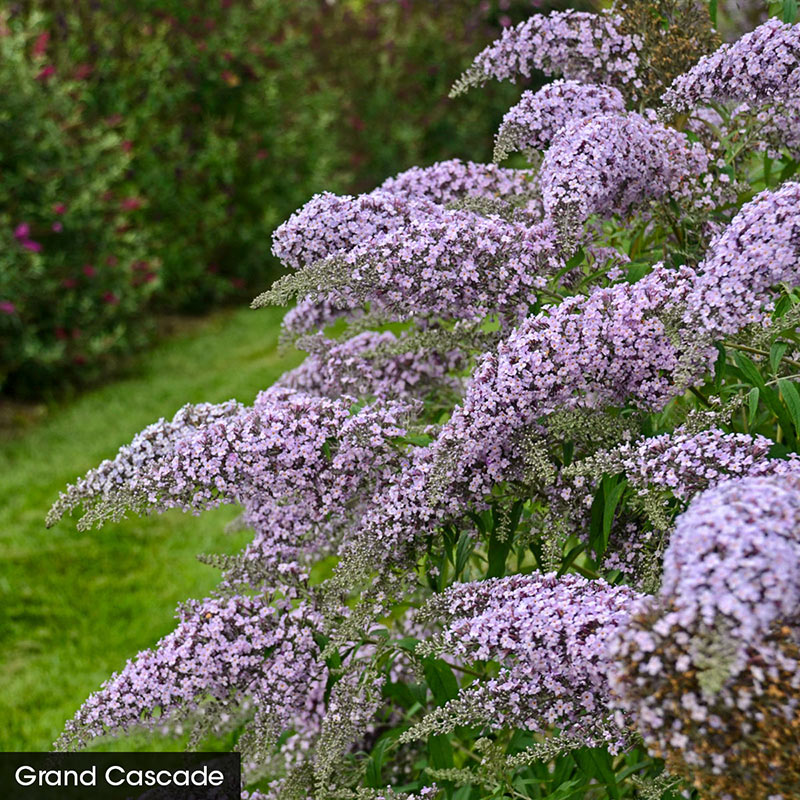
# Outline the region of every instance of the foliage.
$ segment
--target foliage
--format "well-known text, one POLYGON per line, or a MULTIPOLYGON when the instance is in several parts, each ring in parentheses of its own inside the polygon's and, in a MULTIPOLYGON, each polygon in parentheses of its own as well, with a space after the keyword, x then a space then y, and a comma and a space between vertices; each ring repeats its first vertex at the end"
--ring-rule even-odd
POLYGON ((431 161, 452 149, 465 154, 477 146, 485 149, 503 101, 478 99, 459 120, 447 113, 446 90, 476 42, 490 38, 498 17, 494 9, 467 3, 331 3, 313 1, 237 0, 233 2, 130 2, 64 3, 57 0, 29 0, 11 5, 4 15, 2 83, 4 90, 2 228, 10 249, 0 288, 3 351, 0 362, 6 392, 39 396, 64 383, 79 383, 109 371, 111 354, 122 355, 147 340, 149 311, 199 313, 261 286, 278 269, 269 247, 270 233, 281 220, 316 191, 369 185, 387 173, 419 160, 431 161), (34 239, 13 236, 26 223, 34 239), (26 250, 26 242, 42 244, 42 252, 26 250))
POLYGON ((113 674, 67 722, 56 748, 76 748, 123 733, 192 725, 191 747, 213 734, 234 736, 252 798, 552 798, 796 797, 800 791, 796 754, 800 727, 800 396, 799 383, 800 183, 796 183, 800 26, 772 18, 733 44, 718 46, 708 8, 687 4, 631 4, 593 14, 574 10, 533 15, 484 49, 455 85, 454 92, 542 72, 566 81, 525 96, 504 122, 517 126, 511 140, 530 161, 522 170, 457 160, 407 170, 360 197, 318 195, 275 231, 274 252, 293 270, 253 303, 298 301, 284 319, 284 337, 310 353, 308 360, 259 394, 252 404, 191 405, 150 427, 63 492, 47 517, 50 525, 80 506, 82 531, 138 513, 209 510, 232 502, 253 535, 240 554, 205 557, 222 575, 212 595, 182 607, 178 628, 113 674), (641 35, 631 27, 647 11, 657 22, 641 35))
POLYGON ((3 245, 0 260, 0 381, 13 391, 35 383, 48 384, 58 375, 89 378, 102 371, 109 361, 141 343, 145 331, 135 317, 158 283, 158 265, 146 259, 151 249, 127 191, 126 174, 132 161, 116 131, 92 120, 86 111, 87 93, 79 81, 57 79, 49 73, 43 51, 48 43, 43 36, 11 24, 0 34, 0 84, 6 88, 0 125, 0 228, 3 245))

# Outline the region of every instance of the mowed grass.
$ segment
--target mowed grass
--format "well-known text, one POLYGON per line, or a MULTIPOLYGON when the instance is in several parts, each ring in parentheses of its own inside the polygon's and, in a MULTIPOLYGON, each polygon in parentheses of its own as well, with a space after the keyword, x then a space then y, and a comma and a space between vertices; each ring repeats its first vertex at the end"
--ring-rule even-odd
POLYGON ((171 417, 184 402, 220 401, 233 397, 245 402, 300 360, 299 355, 280 356, 275 348, 282 310, 243 310, 218 313, 143 357, 135 374, 81 396, 63 407, 51 408, 43 420, 0 441, 0 751, 48 749, 78 705, 129 657, 150 646, 174 627, 174 608, 183 599, 202 596, 216 584, 217 571, 196 561, 197 552, 233 552, 243 546, 248 534, 225 535, 223 527, 238 511, 230 506, 196 517, 176 512, 113 524, 87 533, 76 532, 74 519, 65 519, 48 531, 43 525, 46 512, 63 487, 124 445, 143 427, 161 417, 171 417))

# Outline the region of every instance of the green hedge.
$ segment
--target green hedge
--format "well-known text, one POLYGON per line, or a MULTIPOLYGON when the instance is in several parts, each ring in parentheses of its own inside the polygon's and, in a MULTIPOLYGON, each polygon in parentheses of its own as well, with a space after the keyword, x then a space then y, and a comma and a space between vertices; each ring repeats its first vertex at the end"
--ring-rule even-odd
POLYGON ((4 246, 0 261, 0 389, 8 394, 41 396, 65 385, 103 377, 120 357, 146 341, 153 312, 200 312, 264 288, 278 269, 270 254, 271 230, 316 191, 359 191, 410 165, 456 156, 488 157, 492 134, 517 88, 504 86, 451 108, 446 91, 475 51, 528 9, 531 2, 448 0, 213 0, 108 0, 82 4, 64 0, 34 0, 13 4, 0 19, 0 91, 0 233, 4 246))

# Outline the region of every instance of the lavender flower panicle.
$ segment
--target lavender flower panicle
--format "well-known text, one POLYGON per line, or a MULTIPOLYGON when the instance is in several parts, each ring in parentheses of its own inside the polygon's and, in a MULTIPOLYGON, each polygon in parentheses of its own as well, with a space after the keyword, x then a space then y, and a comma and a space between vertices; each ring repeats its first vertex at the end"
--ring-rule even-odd
POLYGON ((461 94, 471 87, 483 85, 490 79, 514 81, 521 77, 530 77, 534 69, 551 76, 557 75, 584 83, 609 84, 634 90, 641 85, 637 75, 641 42, 640 37, 621 32, 621 17, 609 11, 598 14, 568 10, 535 15, 515 27, 505 29, 501 38, 488 46, 475 58, 471 66, 454 85, 450 96, 461 94))
MULTIPOLYGON (((327 304, 339 314, 341 309, 348 309, 348 314, 362 315, 368 306, 371 314, 380 314, 385 321, 403 321, 413 317, 419 319, 476 320, 493 314, 512 325, 526 316, 548 276, 560 271, 564 262, 558 250, 554 227, 546 222, 533 225, 522 221, 510 221, 496 216, 484 217, 465 210, 452 210, 439 206, 426 206, 418 208, 402 226, 365 240, 344 253, 336 254, 279 280, 260 302, 285 302, 291 296, 327 304)), ((320 323, 319 315, 311 314, 303 332, 320 323)), ((301 328, 297 317, 291 322, 295 331, 301 328)))
POLYGON ((724 103, 730 101, 752 103, 758 105, 769 100, 787 100, 796 97, 800 91, 800 24, 789 25, 773 17, 732 44, 724 44, 715 52, 704 57, 686 73, 678 77, 661 98, 667 108, 676 112, 687 112, 699 104, 715 102, 724 103))
POLYGON ((716 205, 714 180, 709 170, 712 160, 702 144, 689 142, 686 135, 635 113, 624 114, 610 113, 575 119, 558 132, 545 155, 541 171, 541 187, 545 213, 556 218, 568 217, 570 227, 585 221, 592 214, 626 216, 637 205, 667 196, 690 199, 710 207, 716 205))
POLYGON ((414 167, 387 180, 373 192, 355 197, 325 193, 315 196, 273 233, 273 254, 289 267, 299 269, 336 253, 344 251, 405 224, 414 216, 420 216, 434 204, 447 205, 465 197, 494 198, 525 197, 533 191, 533 174, 526 171, 501 168, 493 164, 481 164, 453 159, 424 168, 414 167))
POLYGON ((187 405, 180 409, 169 423, 163 418, 147 427, 135 436, 129 445, 123 446, 114 458, 103 462, 61 493, 48 514, 46 522, 49 527, 56 523, 63 515, 72 511, 78 506, 98 497, 112 493, 130 482, 143 467, 161 457, 175 447, 176 443, 193 435, 205 425, 234 416, 242 411, 244 406, 233 400, 217 405, 209 404, 187 405))
POLYGON ((276 384, 308 394, 333 398, 344 395, 360 398, 371 396, 381 399, 423 399, 437 390, 448 390, 458 396, 463 388, 459 379, 450 376, 465 365, 464 355, 455 350, 444 353, 421 350, 393 355, 380 355, 374 351, 397 344, 398 338, 390 332, 378 332, 366 331, 340 343, 317 337, 303 341, 303 348, 310 348, 310 354, 300 366, 282 376, 276 384))
POLYGON ((545 86, 537 92, 525 91, 519 102, 507 112, 496 137, 494 155, 494 162, 500 162, 516 151, 528 151, 545 150, 558 131, 571 121, 588 118, 598 114, 621 113, 625 111, 624 98, 618 90, 612 87, 580 83, 576 81, 558 80, 545 86))
POLYGON ((301 606, 294 610, 284 607, 282 601, 239 596, 223 600, 212 598, 188 604, 181 612, 179 626, 150 650, 141 652, 88 699, 67 726, 56 744, 56 749, 71 749, 84 746, 93 738, 117 734, 139 726, 156 727, 170 717, 196 711, 205 701, 214 700, 224 705, 235 703, 245 695, 256 697, 262 714, 268 714, 273 720, 276 733, 287 727, 293 716, 302 713, 313 687, 321 682, 323 687, 328 673, 313 638, 314 612, 301 606))
POLYGON ((746 792, 747 797, 765 797, 769 794, 795 795, 800 784, 796 752, 800 727, 800 649, 798 645, 800 588, 800 476, 731 479, 697 497, 679 519, 665 555, 663 584, 659 597, 642 603, 612 642, 611 652, 618 665, 611 678, 623 708, 632 716, 654 754, 666 757, 672 771, 689 776, 698 786, 715 794, 746 792))
POLYGON ((612 720, 614 706, 608 690, 606 644, 609 635, 627 622, 630 604, 638 595, 626 586, 611 586, 602 581, 589 581, 577 575, 533 574, 455 585, 430 600, 422 614, 445 620, 445 631, 418 651, 450 654, 465 662, 496 661, 501 665, 498 676, 471 684, 456 697, 402 736, 407 740, 430 733, 448 733, 458 724, 518 728, 543 733, 555 726, 568 730, 571 737, 578 736, 589 746, 601 744, 615 752, 629 741, 625 727, 616 725, 612 720))

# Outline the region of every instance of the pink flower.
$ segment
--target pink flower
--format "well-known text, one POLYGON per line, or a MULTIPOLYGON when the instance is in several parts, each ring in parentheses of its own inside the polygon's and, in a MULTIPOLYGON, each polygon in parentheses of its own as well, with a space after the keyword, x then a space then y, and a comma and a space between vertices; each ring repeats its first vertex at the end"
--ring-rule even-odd
POLYGON ((25 239, 20 241, 21 246, 26 249, 32 252, 41 252, 42 248, 41 244, 35 241, 29 239, 25 239))
POLYGON ((113 255, 109 255, 106 260, 106 264, 109 266, 116 266, 118 263, 118 258, 113 255))
POLYGON ((18 239, 24 239, 28 237, 30 232, 30 226, 26 223, 20 223, 14 230, 14 236, 18 239))
POLYGON ((133 147, 133 142, 130 140, 126 140, 121 143, 121 149, 125 152, 131 152, 133 147))
POLYGON ((266 159, 269 155, 267 150, 263 149, 259 149, 256 154, 256 158, 257 160, 261 160, 266 159))
POLYGON ((131 211, 141 208, 142 204, 142 199, 134 197, 130 197, 122 200, 121 202, 121 206, 124 210, 131 211))
POLYGON ((4 301, 0 301, 0 312, 8 315, 12 315, 16 313, 16 306, 12 302, 3 300, 4 301))
POLYGON ((95 268, 90 264, 85 264, 82 270, 85 276, 89 277, 93 277, 97 274, 95 268))
POLYGON ((110 305, 116 305, 120 302, 119 298, 112 292, 108 291, 103 294, 102 298, 104 302, 110 305))
POLYGON ((84 63, 77 66, 74 73, 75 80, 83 80, 87 78, 92 74, 93 68, 91 64, 84 63))
POLYGON ((53 232, 59 232, 63 231, 63 224, 60 222, 54 222, 51 227, 53 232))
POLYGON ((67 209, 66 205, 63 203, 55 203, 52 208, 53 212, 59 215, 63 215, 67 209))
POLYGON ((67 278, 62 280, 61 284, 63 288, 67 288, 69 289, 77 287, 77 280, 74 278, 67 278))
POLYGON ((55 74, 56 70, 54 65, 50 64, 41 69, 35 79, 42 81, 47 79, 55 74))
POLYGON ((50 33, 47 30, 37 37, 32 50, 33 57, 38 57, 42 56, 46 53, 47 47, 50 37, 50 33))

